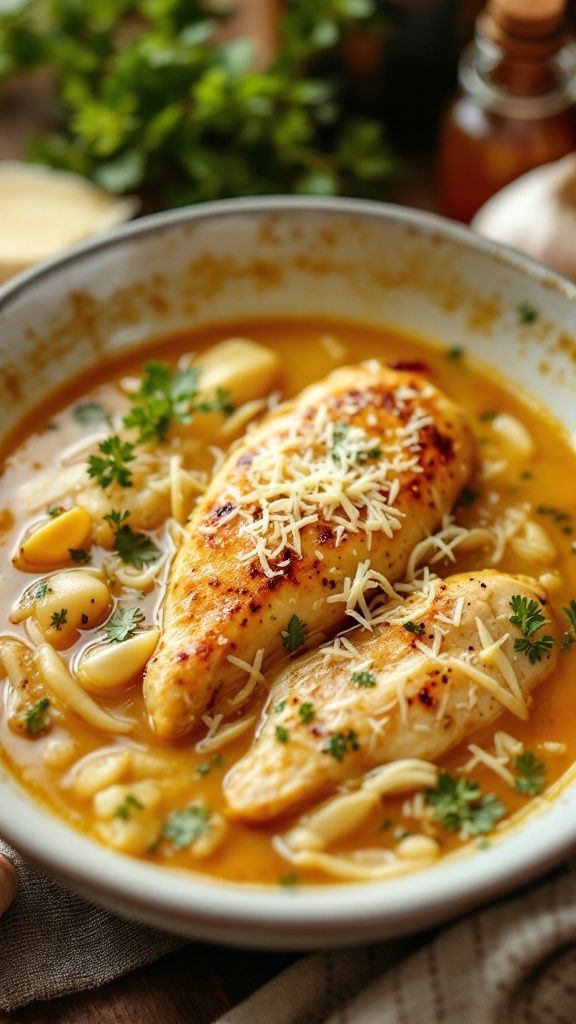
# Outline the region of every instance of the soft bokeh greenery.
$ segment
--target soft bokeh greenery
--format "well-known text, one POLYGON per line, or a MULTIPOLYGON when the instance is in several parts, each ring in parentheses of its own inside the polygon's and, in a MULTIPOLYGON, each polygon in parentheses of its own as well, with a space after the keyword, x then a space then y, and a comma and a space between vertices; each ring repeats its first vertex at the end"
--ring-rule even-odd
POLYGON ((386 32, 372 0, 287 0, 280 26, 280 46, 273 64, 265 70, 255 70, 251 42, 242 38, 223 44, 215 37, 220 19, 200 0, 11 0, 0 16, 0 80, 8 84, 15 74, 50 67, 60 113, 57 124, 30 142, 30 159, 79 172, 113 192, 139 191, 158 208, 232 196, 289 192, 381 196, 398 169, 377 118, 366 118, 342 58, 342 40, 359 29, 377 35, 386 32))

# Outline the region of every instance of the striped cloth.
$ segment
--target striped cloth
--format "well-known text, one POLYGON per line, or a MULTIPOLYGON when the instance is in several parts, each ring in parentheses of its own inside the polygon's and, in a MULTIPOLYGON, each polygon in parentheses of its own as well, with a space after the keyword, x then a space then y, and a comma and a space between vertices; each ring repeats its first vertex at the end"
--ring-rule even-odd
POLYGON ((216 1024, 576 1024, 576 869, 571 865, 540 885, 464 918, 434 935, 371 947, 313 954, 297 962, 233 1010, 222 1016, 216 1024))

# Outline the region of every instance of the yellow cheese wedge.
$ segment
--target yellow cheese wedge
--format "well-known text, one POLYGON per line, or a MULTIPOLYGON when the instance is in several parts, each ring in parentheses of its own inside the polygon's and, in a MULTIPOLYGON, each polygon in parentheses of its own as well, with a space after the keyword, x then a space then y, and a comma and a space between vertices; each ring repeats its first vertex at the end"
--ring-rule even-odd
POLYGON ((108 194, 79 175, 16 161, 0 161, 0 282, 29 267, 92 235, 109 229, 131 218, 137 212, 139 201, 132 197, 119 198, 108 194))

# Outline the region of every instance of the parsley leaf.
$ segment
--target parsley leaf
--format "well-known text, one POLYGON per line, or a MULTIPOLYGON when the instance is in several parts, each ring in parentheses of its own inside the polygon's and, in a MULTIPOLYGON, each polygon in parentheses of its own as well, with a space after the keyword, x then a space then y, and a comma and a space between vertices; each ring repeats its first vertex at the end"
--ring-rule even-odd
POLYGON ((410 620, 406 621, 408 622, 403 623, 403 627, 409 632, 419 636, 423 635, 425 631, 425 627, 423 623, 418 624, 410 620))
POLYGON ((192 804, 185 809, 172 812, 169 816, 163 828, 163 836, 177 849, 184 849, 192 845, 200 837, 208 834, 212 826, 210 822, 212 815, 211 809, 199 804, 192 804))
POLYGON ((88 564, 91 560, 91 553, 83 549, 69 549, 70 556, 73 561, 79 564, 88 564))
POLYGON ((479 496, 478 492, 466 485, 462 488, 456 504, 461 507, 468 507, 474 503, 479 496))
POLYGON ((146 534, 134 531, 125 521, 130 516, 129 512, 119 513, 114 510, 103 517, 111 526, 114 531, 114 538, 113 547, 124 563, 133 565, 137 568, 142 568, 147 564, 156 560, 160 555, 160 551, 150 537, 146 534))
POLYGON ((425 802, 434 809, 437 820, 448 831, 460 831, 461 838, 465 839, 475 835, 488 833, 507 812, 506 808, 494 794, 482 795, 479 785, 475 782, 464 778, 457 778, 445 772, 441 772, 438 779, 438 786, 434 789, 427 789, 424 794, 425 802))
POLYGON ((328 754, 341 763, 346 755, 351 750, 355 751, 359 749, 357 735, 353 730, 349 730, 345 735, 343 732, 337 732, 326 741, 322 748, 322 752, 328 754))
POLYGON ((132 486, 131 478, 132 473, 127 464, 135 459, 134 451, 135 445, 123 441, 115 435, 104 440, 98 445, 99 455, 89 455, 87 474, 92 478, 96 479, 102 488, 108 487, 111 483, 116 482, 121 486, 126 487, 132 486))
POLYGON ((63 608, 58 612, 56 611, 52 613, 51 619, 50 626, 60 632, 67 621, 67 609, 63 608))
POLYGON ((576 640, 576 599, 572 599, 567 607, 563 606, 562 610, 568 622, 570 629, 564 633, 562 644, 562 650, 564 651, 569 649, 576 640))
POLYGON ((281 631, 281 636, 283 645, 289 653, 293 653, 305 644, 307 631, 307 625, 295 614, 291 617, 286 630, 281 631))
POLYGON ((106 635, 109 643, 121 642, 136 634, 138 625, 146 618, 139 608, 118 608, 103 627, 103 631, 106 635))
POLYGON ((310 702, 303 702, 299 708, 298 713, 302 720, 307 723, 315 719, 316 715, 313 704, 310 702))
POLYGON ((275 727, 275 736, 278 742, 285 744, 289 741, 289 731, 284 727, 279 725, 275 727))
POLYGON ((140 810, 144 809, 144 805, 132 794, 127 794, 122 804, 117 807, 114 812, 114 816, 125 821, 129 820, 131 812, 134 810, 140 810))
POLYGON ((74 407, 72 415, 78 424, 86 426, 104 422, 111 426, 112 424, 112 419, 107 409, 101 403, 91 400, 79 404, 74 407))
POLYGON ((26 709, 24 716, 24 720, 27 731, 29 735, 36 736, 45 731, 51 726, 51 720, 49 712, 50 704, 49 698, 43 697, 26 709))
POLYGON ((551 620, 544 618, 541 607, 536 600, 519 595, 512 595, 509 604, 514 614, 508 619, 511 623, 519 625, 525 637, 514 639, 514 650, 528 655, 531 665, 541 661, 546 651, 552 649, 555 638, 547 634, 534 640, 531 635, 551 620))
POLYGON ((366 671, 357 671, 352 673, 351 678, 352 683, 357 686, 360 687, 370 688, 376 685, 376 678, 374 674, 366 671))
POLYGON ((34 589, 33 595, 34 599, 39 600, 45 597, 48 593, 52 593, 53 589, 45 579, 34 589))
POLYGON ((534 753, 526 751, 515 758, 515 767, 519 774, 515 782, 514 786, 517 792, 527 796, 539 795, 544 789, 546 780, 545 773, 545 767, 543 763, 538 761, 534 753))
POLYGON ((523 638, 517 638, 514 642, 514 650, 520 652, 525 653, 528 657, 531 664, 535 664, 541 661, 547 651, 553 647, 554 639, 551 635, 545 635, 537 639, 523 638))
POLYGON ((214 399, 204 398, 198 401, 201 369, 195 366, 183 371, 173 371, 168 363, 154 359, 145 365, 144 373, 139 390, 131 393, 130 397, 133 407, 123 420, 124 426, 139 429, 138 441, 154 439, 165 441, 172 420, 185 424, 190 423, 195 411, 204 413, 219 411, 229 413, 233 411, 230 399, 230 392, 223 388, 216 388, 214 399))
POLYGON ((535 307, 526 302, 518 304, 517 311, 519 320, 521 324, 529 324, 534 323, 538 316, 538 312, 535 307))

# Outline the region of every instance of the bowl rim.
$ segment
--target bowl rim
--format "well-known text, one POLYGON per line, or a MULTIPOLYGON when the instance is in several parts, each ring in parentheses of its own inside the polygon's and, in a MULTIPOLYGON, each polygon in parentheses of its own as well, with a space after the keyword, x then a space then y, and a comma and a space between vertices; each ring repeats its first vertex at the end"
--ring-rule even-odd
MULTIPOLYGON (((146 863, 108 849, 81 834, 34 801, 0 765, 0 817, 3 835, 19 852, 54 877, 122 911, 179 933, 261 948, 310 948, 320 945, 341 945, 373 938, 400 935, 446 919, 521 886, 561 863, 576 847, 576 827, 561 826, 561 806, 568 802, 564 791, 541 805, 554 813, 554 831, 541 827, 538 814, 513 828, 480 857, 458 859, 390 881, 327 885, 286 892, 268 887, 222 882, 146 863)), ((0 313, 43 279, 136 238, 191 223, 242 215, 302 212, 393 221, 428 235, 435 234, 466 248, 494 258, 563 293, 566 298, 576 298, 576 283, 533 259, 474 233, 470 228, 433 213, 370 200, 285 196, 280 195, 215 201, 141 217, 81 243, 23 273, 0 287, 0 313)))

